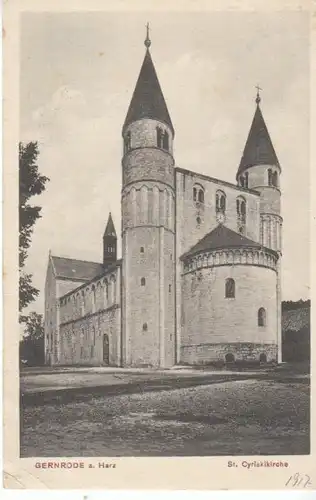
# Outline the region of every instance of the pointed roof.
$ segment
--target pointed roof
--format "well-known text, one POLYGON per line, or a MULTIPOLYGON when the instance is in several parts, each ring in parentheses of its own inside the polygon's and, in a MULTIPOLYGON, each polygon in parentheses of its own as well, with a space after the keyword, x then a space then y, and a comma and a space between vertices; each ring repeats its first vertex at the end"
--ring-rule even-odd
POLYGON ((262 248, 260 244, 228 228, 222 224, 219 224, 218 226, 200 240, 189 251, 182 255, 181 259, 184 259, 189 256, 205 251, 218 249, 231 248, 243 248, 247 247, 262 248))
POLYGON ((237 173, 237 177, 245 170, 249 167, 256 165, 264 164, 280 166, 265 122, 259 105, 260 101, 257 96, 256 101, 257 105, 246 143, 237 173))
POLYGON ((131 122, 144 118, 149 118, 157 120, 167 124, 171 129, 174 136, 174 130, 164 97, 160 86, 154 65, 150 53, 148 46, 136 85, 123 127, 123 131, 131 122))
POLYGON ((115 236, 116 238, 116 233, 112 217, 111 213, 110 211, 107 223, 104 234, 104 237, 109 236, 115 236))

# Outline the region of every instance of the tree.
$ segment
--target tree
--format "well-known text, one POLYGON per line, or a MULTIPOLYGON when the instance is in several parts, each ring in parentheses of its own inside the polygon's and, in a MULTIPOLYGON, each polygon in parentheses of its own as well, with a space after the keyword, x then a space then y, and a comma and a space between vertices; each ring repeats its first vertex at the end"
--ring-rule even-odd
MULTIPOLYGON (((38 296, 39 292, 36 288, 32 286, 32 275, 25 272, 23 268, 28 254, 28 250, 31 244, 31 238, 36 220, 40 218, 41 206, 33 206, 28 203, 31 197, 42 193, 45 189, 46 182, 49 181, 48 177, 41 175, 38 170, 37 160, 39 153, 37 141, 26 144, 19 143, 19 229, 20 233, 19 238, 19 266, 20 270, 19 283, 19 309, 20 313, 26 307, 38 296)), ((25 322, 27 317, 20 315, 20 321, 25 322)))
POLYGON ((30 312, 25 321, 24 334, 24 338, 26 338, 36 341, 34 340, 42 339, 44 336, 44 332, 43 315, 35 312, 30 312))
POLYGON ((44 364, 44 332, 43 315, 35 312, 30 312, 30 314, 26 317, 24 321, 25 325, 24 330, 24 338, 20 342, 20 357, 21 365, 25 363, 30 366, 38 366, 44 364))

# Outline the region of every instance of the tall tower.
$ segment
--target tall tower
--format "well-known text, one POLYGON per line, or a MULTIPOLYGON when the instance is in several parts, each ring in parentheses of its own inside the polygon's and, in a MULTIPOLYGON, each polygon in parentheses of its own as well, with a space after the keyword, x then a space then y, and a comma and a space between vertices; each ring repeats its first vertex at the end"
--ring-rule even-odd
POLYGON ((117 258, 117 237, 111 213, 109 215, 107 223, 103 237, 103 266, 106 267, 116 262, 117 258))
POLYGON ((175 190, 173 148, 174 130, 149 50, 151 44, 147 28, 147 36, 145 41, 146 53, 122 130, 124 148, 122 162, 123 183, 122 192, 122 293, 123 305, 122 310, 123 362, 125 366, 171 367, 175 362, 175 190))
POLYGON ((282 344, 281 321, 281 266, 282 244, 282 226, 283 220, 281 216, 281 199, 280 180, 281 168, 277 157, 266 125, 260 107, 261 99, 259 93, 260 88, 257 86, 256 107, 254 116, 236 177, 238 185, 254 189, 260 193, 260 243, 264 246, 274 250, 279 254, 277 274, 277 304, 278 326, 278 361, 281 362, 282 358, 281 350, 282 344))

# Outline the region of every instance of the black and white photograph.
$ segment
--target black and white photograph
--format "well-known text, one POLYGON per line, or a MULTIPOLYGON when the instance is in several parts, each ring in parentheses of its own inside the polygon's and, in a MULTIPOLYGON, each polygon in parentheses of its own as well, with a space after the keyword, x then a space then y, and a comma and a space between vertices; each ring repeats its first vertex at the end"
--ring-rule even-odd
POLYGON ((59 468, 51 458, 93 457, 119 457, 249 457, 239 465, 286 467, 286 456, 310 455, 310 174, 310 106, 309 13, 305 11, 150 11, 88 11, 21 12, 19 40, 19 305, 20 458, 38 457, 59 468))

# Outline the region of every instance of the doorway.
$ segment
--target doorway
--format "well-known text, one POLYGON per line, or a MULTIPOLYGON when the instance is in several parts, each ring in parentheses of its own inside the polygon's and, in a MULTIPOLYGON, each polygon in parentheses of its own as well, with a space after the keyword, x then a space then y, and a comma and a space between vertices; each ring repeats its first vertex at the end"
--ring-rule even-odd
POLYGON ((109 365, 109 338, 107 334, 104 334, 103 337, 103 360, 104 364, 109 365))

